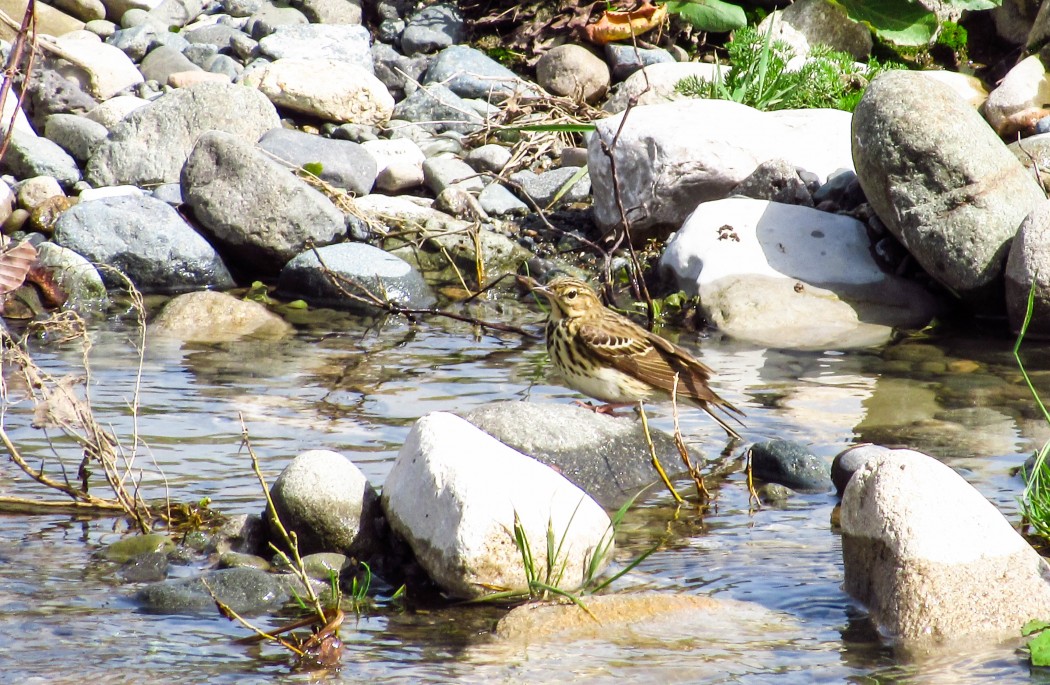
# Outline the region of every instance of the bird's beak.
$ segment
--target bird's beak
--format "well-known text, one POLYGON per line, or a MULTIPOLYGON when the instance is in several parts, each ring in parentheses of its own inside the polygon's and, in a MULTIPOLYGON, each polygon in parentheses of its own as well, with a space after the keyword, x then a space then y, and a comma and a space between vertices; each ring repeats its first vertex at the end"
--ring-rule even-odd
POLYGON ((517 275, 516 279, 519 285, 529 291, 539 293, 549 297, 552 293, 549 289, 530 276, 517 275))

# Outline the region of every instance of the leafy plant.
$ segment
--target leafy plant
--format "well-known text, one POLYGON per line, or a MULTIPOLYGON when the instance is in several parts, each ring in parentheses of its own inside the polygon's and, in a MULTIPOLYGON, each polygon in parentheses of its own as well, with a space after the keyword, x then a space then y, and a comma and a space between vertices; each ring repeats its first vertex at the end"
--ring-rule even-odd
POLYGON ((793 49, 784 42, 771 40, 770 31, 761 36, 751 27, 739 30, 726 46, 731 66, 710 81, 692 77, 679 81, 677 91, 688 96, 730 100, 766 111, 805 108, 832 108, 850 111, 854 109, 869 81, 878 73, 894 66, 880 64, 872 60, 865 66, 858 65, 849 54, 832 50, 822 45, 815 46, 806 62, 798 68, 788 68, 794 54, 793 49))
MULTIPOLYGON (((849 18, 870 28, 881 40, 903 46, 923 46, 929 44, 940 27, 937 15, 913 0, 879 0, 875 2, 868 0, 830 0, 828 1, 843 8, 849 18)), ((973 11, 989 10, 1002 4, 1002 0, 945 0, 944 5, 958 10, 973 11)))
POLYGON ((1022 627, 1022 636, 1036 635, 1026 645, 1032 665, 1043 667, 1050 666, 1050 629, 1050 623, 1040 620, 1031 620, 1022 627))
POLYGON ((669 14, 677 15, 688 22, 698 31, 719 33, 731 31, 745 27, 747 22, 744 10, 739 6, 719 0, 667 0, 664 4, 669 14))
MULTIPOLYGON (((1026 487, 1019 501, 1019 505, 1023 519, 1035 534, 1050 541, 1050 466, 1047 462, 1047 456, 1050 452, 1050 441, 1037 452, 1031 474, 1023 472, 1026 482, 1026 487)), ((1050 424, 1050 413, 1042 401, 1027 372, 1020 356, 1020 347, 1031 321, 1034 309, 1035 293, 1034 281, 1028 297, 1025 317, 1013 349, 1013 354, 1023 378, 1045 420, 1050 424)))

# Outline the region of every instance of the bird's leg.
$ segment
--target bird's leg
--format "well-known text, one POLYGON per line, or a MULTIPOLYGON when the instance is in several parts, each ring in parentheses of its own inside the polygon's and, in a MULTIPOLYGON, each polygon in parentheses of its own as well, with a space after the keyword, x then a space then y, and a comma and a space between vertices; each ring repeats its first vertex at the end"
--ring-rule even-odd
POLYGON ((749 507, 753 501, 757 507, 761 507, 761 501, 754 487, 752 461, 752 450, 749 448, 746 454, 746 461, 745 468, 746 480, 749 493, 749 507))

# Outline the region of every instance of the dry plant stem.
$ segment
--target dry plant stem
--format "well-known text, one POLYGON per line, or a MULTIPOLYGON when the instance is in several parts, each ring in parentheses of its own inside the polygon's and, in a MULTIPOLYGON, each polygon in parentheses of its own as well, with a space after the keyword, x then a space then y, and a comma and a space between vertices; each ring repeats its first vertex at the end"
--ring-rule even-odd
MULTIPOLYGON (((12 84, 22 62, 27 39, 30 43, 30 51, 26 60, 25 75, 27 80, 31 74, 34 63, 37 43, 35 5, 35 0, 28 0, 21 25, 17 27, 17 35, 11 47, 8 59, 4 69, 4 80, 0 90, 0 112, 4 111, 12 84)), ((18 96, 17 106, 13 109, 11 120, 6 122, 0 122, 4 129, 3 138, 0 144, 0 160, 5 155, 13 135, 17 114, 21 111, 26 89, 24 85, 18 96)), ((9 19, 5 13, 4 18, 9 19)))
POLYGON ((254 452, 243 416, 239 415, 242 431, 242 444, 249 454, 253 470, 260 484, 266 499, 266 511, 270 520, 276 527, 282 539, 292 554, 291 560, 286 553, 272 544, 270 545, 292 569, 304 586, 310 603, 322 624, 327 624, 329 619, 326 615, 319 599, 316 594, 299 552, 295 533, 286 529, 278 516, 266 482, 260 468, 257 456, 254 452))
POLYGON ((264 640, 276 643, 284 647, 301 658, 305 655, 305 652, 290 642, 274 634, 267 633, 242 617, 230 607, 219 599, 205 579, 202 577, 201 582, 213 601, 214 601, 221 615, 227 619, 236 621, 249 630, 251 630, 260 640, 264 640))
POLYGON ((661 480, 674 498, 675 502, 681 504, 684 500, 675 489, 662 466, 657 456, 655 446, 652 440, 646 414, 644 410, 644 403, 639 401, 639 409, 644 435, 650 452, 651 462, 658 474, 661 480))
POLYGON ((406 308, 376 294, 359 282, 344 277, 330 270, 315 247, 311 246, 325 276, 333 283, 343 296, 360 303, 372 306, 393 315, 402 315, 415 323, 417 316, 439 316, 472 324, 487 329, 513 333, 530 338, 536 338, 540 336, 513 325, 487 321, 478 318, 437 309, 418 309, 406 308), (347 287, 357 289, 359 293, 352 292, 347 287))
POLYGON ((706 502, 712 499, 707 489, 700 469, 693 464, 683 440, 680 428, 677 398, 677 392, 680 375, 676 372, 674 376, 671 396, 672 402, 672 414, 674 430, 673 437, 676 446, 687 470, 695 484, 700 502, 706 502))

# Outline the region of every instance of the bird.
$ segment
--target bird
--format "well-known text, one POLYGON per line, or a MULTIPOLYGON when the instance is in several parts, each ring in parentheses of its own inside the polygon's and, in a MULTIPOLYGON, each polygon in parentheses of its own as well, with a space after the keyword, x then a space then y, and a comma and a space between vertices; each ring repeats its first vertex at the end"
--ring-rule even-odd
POLYGON ((570 387, 608 405, 595 409, 602 411, 635 404, 663 395, 670 396, 678 375, 677 396, 689 400, 707 413, 735 440, 741 436, 725 419, 730 418, 741 424, 742 411, 716 394, 707 384, 713 371, 683 348, 638 325, 626 317, 604 306, 595 290, 583 280, 572 277, 557 277, 544 286, 530 279, 527 283, 530 289, 546 297, 551 306, 545 329, 548 357, 570 387))

